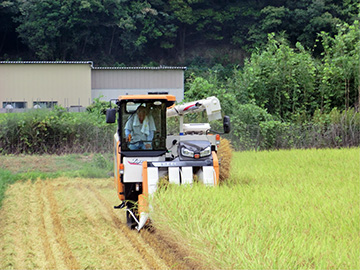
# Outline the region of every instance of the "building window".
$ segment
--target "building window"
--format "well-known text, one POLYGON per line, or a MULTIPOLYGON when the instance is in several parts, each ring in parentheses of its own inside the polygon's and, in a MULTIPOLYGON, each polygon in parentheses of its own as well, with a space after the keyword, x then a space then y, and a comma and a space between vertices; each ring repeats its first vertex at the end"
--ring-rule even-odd
POLYGON ((27 102, 16 102, 10 101, 12 102, 3 102, 3 108, 8 109, 14 109, 14 108, 18 109, 22 109, 27 107, 27 102))
POLYGON ((56 101, 36 101, 34 102, 33 103, 33 107, 36 108, 54 108, 54 106, 56 106, 58 102, 56 101))

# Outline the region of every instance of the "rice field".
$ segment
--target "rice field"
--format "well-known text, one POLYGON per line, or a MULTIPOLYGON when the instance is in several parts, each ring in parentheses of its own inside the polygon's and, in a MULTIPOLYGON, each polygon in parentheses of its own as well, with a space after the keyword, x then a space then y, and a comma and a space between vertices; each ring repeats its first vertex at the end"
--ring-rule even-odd
POLYGON ((190 186, 168 186, 158 191, 152 202, 152 224, 156 230, 131 231, 126 226, 123 210, 112 209, 118 202, 112 178, 86 178, 85 175, 106 175, 108 169, 102 157, 75 156, 63 157, 39 156, 1 157, 1 166, 5 171, 0 171, 0 179, 4 184, 5 195, 0 210, 0 269, 83 269, 87 268, 110 269, 360 269, 360 148, 344 149, 300 150, 263 152, 234 152, 231 164, 230 178, 218 187, 212 188, 197 184, 190 186), (48 177, 55 179, 40 180, 48 177))
POLYGON ((140 233, 130 230, 126 225, 125 214, 124 210, 114 210, 113 206, 118 203, 112 178, 95 179, 58 177, 54 179, 27 181, 19 181, 9 186, 0 211, 0 269, 171 269, 175 267, 179 269, 193 269, 197 266, 187 261, 175 245, 168 244, 162 237, 155 232, 144 230, 140 233))
POLYGON ((181 243, 193 252, 192 259, 203 261, 207 267, 214 269, 360 269, 360 213, 359 209, 360 203, 360 148, 346 149, 299 150, 264 152, 237 152, 233 154, 231 176, 227 182, 216 188, 208 188, 198 184, 191 186, 170 186, 157 194, 152 203, 154 208, 152 215, 154 225, 171 236, 173 240, 181 243))

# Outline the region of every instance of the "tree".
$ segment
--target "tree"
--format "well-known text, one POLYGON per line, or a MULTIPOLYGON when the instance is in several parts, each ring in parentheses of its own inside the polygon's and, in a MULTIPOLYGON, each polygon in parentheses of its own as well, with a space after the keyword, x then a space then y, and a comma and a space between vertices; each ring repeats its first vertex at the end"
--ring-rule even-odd
POLYGON ((272 6, 267 6, 260 10, 260 22, 256 24, 251 26, 249 30, 249 34, 250 38, 254 41, 256 47, 262 47, 266 44, 267 38, 268 33, 279 33, 281 32, 286 33, 285 29, 288 23, 290 14, 289 9, 282 6, 278 7, 272 6))
POLYGON ((320 35, 324 49, 323 58, 323 66, 320 73, 321 79, 321 83, 320 87, 322 98, 322 106, 325 111, 329 111, 331 108, 336 107, 340 109, 349 109, 350 106, 358 107, 360 103, 360 85, 359 81, 360 63, 360 38, 359 21, 356 21, 351 25, 344 23, 339 29, 338 33, 334 38, 329 35, 329 33, 323 32, 320 35))
POLYGON ((132 52, 141 52, 143 44, 147 43, 146 32, 150 30, 140 23, 151 10, 146 8, 150 7, 146 2, 138 1, 129 1, 109 0, 105 1, 95 0, 71 0, 67 1, 53 0, 46 0, 42 1, 22 1, 20 5, 21 15, 18 19, 21 25, 17 28, 20 37, 35 53, 40 60, 49 60, 88 59, 88 55, 95 52, 103 52, 103 54, 109 54, 113 52, 113 48, 120 44, 121 49, 131 56, 132 52))
MULTIPOLYGON (((294 47, 296 42, 300 42, 306 49, 312 49, 318 34, 322 31, 329 33, 332 37, 337 31, 337 25, 342 22, 346 22, 351 24, 358 15, 358 1, 352 0, 341 1, 329 0, 302 0, 294 1, 286 0, 284 1, 277 1, 271 2, 260 8, 255 22, 250 25, 249 30, 249 38, 255 47, 260 47, 266 43, 266 35, 273 32, 278 33, 284 32, 291 43, 294 47), (344 10, 348 11, 345 14, 344 10)), ((315 53, 320 54, 322 49, 318 47, 315 53)))
POLYGON ((3 1, 0 5, 0 55, 2 54, 3 50, 8 51, 19 46, 17 46, 16 38, 16 34, 15 29, 16 29, 16 25, 12 19, 15 14, 16 14, 17 10, 15 3, 12 1, 3 1))
MULTIPOLYGON (((86 60, 91 59, 98 63, 114 64, 116 62, 131 64, 142 64, 151 62, 187 64, 194 59, 209 58, 215 54, 210 50, 214 48, 214 52, 222 51, 212 58, 225 59, 219 64, 225 64, 226 56, 221 49, 241 51, 242 55, 237 57, 237 60, 266 45, 268 33, 283 33, 293 47, 299 41, 306 49, 312 49, 318 33, 323 30, 333 37, 337 33, 336 26, 340 23, 345 22, 351 25, 358 16, 359 5, 356 0, 337 1, 333 0, 258 0, 254 1, 216 0, 92 0, 26 0, 8 0, 0 3, 0 54, 8 53, 15 47, 19 47, 16 40, 21 40, 24 45, 23 49, 29 58, 36 60, 86 60)), ((319 45, 313 52, 318 57, 323 50, 319 45)), ((18 58, 20 54, 14 51, 13 58, 18 58)))
POLYGON ((238 72, 236 80, 240 82, 238 95, 242 96, 247 95, 250 100, 257 105, 266 109, 270 113, 284 119, 290 118, 294 114, 305 112, 311 113, 315 110, 316 106, 313 93, 316 76, 315 64, 311 56, 300 43, 297 43, 296 50, 290 47, 284 38, 275 39, 275 34, 270 34, 265 50, 260 53, 253 53, 250 59, 245 63, 243 71, 238 72))

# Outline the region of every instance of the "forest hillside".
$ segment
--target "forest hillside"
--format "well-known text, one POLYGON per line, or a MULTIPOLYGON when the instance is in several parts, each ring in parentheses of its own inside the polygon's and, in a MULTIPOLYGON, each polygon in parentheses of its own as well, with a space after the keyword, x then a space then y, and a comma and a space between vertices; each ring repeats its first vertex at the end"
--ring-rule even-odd
POLYGON ((36 1, 10 0, 0 2, 0 60, 91 60, 98 65, 178 65, 185 66, 200 65, 204 67, 219 64, 223 65, 242 64, 244 59, 252 52, 264 46, 267 42, 267 35, 272 32, 281 33, 294 46, 298 42, 318 56, 322 53, 322 48, 313 49, 319 32, 324 31, 333 36, 337 33, 339 25, 346 23, 351 24, 358 18, 359 10, 358 0, 337 1, 333 0, 301 0, 297 1, 281 0, 218 1, 192 0, 169 0, 50 0, 36 1))

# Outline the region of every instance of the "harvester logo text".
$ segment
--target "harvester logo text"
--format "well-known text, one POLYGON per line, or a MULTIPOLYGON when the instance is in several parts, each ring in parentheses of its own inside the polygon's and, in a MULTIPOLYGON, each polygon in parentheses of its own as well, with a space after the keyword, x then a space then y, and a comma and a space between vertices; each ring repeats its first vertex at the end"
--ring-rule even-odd
POLYGON ((130 162, 130 161, 127 162, 131 165, 142 165, 143 161, 144 160, 135 159, 130 162))

